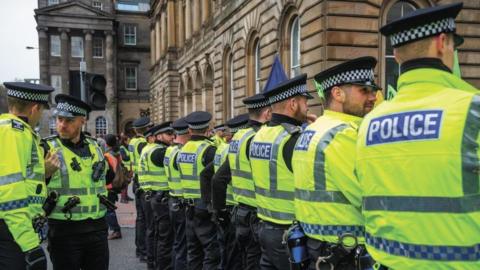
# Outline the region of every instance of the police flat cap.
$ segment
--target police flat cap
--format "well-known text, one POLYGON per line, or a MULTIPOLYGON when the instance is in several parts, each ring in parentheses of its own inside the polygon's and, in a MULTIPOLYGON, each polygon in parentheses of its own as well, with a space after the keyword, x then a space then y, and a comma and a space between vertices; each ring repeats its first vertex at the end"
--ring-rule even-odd
POLYGON ((56 108, 53 113, 55 116, 59 116, 71 118, 79 116, 87 117, 91 111, 91 107, 86 103, 79 99, 73 96, 63 94, 59 94, 55 96, 56 108))
POLYGON ((7 96, 27 101, 44 104, 48 107, 49 97, 50 93, 54 92, 54 88, 50 86, 38 84, 34 84, 25 82, 3 82, 7 92, 7 96))
POLYGON ((269 100, 270 104, 273 104, 281 101, 286 100, 295 96, 304 96, 308 99, 314 98, 308 93, 307 88, 306 82, 307 78, 307 74, 301 74, 278 85, 268 91, 263 93, 269 100))
POLYGON ((332 67, 321 72, 313 77, 320 87, 322 91, 329 91, 332 87, 347 84, 352 84, 370 87, 376 90, 380 88, 375 84, 374 69, 378 61, 373 57, 366 56, 368 57, 362 57, 347 61, 338 65, 332 67))
POLYGON ((188 124, 185 120, 185 118, 182 118, 178 119, 172 123, 172 127, 177 135, 183 135, 188 133, 188 124))
POLYGON ((270 104, 269 99, 263 94, 262 93, 258 93, 258 94, 248 97, 242 100, 247 109, 258 109, 266 107, 271 105, 270 104))
POLYGON ((223 122, 222 124, 214 126, 214 131, 221 131, 226 130, 226 126, 223 122))
POLYGON ((150 122, 150 118, 146 117, 141 117, 137 119, 136 119, 132 124, 133 127, 139 129, 137 128, 142 128, 147 127, 151 124, 150 122))
POLYGON ((172 123, 171 121, 166 121, 168 122, 164 122, 154 127, 157 128, 153 131, 153 135, 161 134, 162 133, 173 132, 173 128, 171 127, 172 123))
POLYGON ((197 111, 191 113, 185 117, 185 121, 187 122, 188 126, 190 129, 199 130, 207 128, 209 125, 210 120, 212 119, 212 115, 209 113, 205 111, 197 111))
POLYGON ((228 128, 229 128, 231 133, 234 133, 241 129, 247 128, 249 120, 249 115, 247 114, 243 114, 230 119, 226 124, 228 128))
POLYGON ((144 138, 145 137, 153 136, 155 131, 157 130, 158 126, 157 124, 157 126, 153 126, 146 130, 143 134, 144 138))
POLYGON ((456 29, 455 19, 463 7, 463 3, 453 3, 453 4, 437 6, 422 9, 418 9, 408 14, 401 18, 387 24, 380 29, 381 33, 389 38, 393 47, 397 47, 422 39, 442 33, 454 33, 455 35, 456 29))

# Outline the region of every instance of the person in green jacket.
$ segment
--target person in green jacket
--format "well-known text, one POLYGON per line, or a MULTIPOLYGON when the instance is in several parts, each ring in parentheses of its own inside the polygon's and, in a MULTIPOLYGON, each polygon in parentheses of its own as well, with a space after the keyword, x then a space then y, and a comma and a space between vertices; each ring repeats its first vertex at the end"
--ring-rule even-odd
POLYGON ((4 85, 7 90, 9 113, 0 114, 0 136, 2 143, 0 150, 0 269, 8 269, 17 270, 30 269, 47 270, 46 256, 40 244, 39 236, 33 225, 34 221, 45 214, 41 207, 46 197, 45 174, 45 164, 43 152, 41 152, 39 135, 33 129, 41 118, 44 109, 48 108, 49 94, 55 90, 49 86, 18 82, 5 82, 4 85))
POLYGON ((323 269, 355 269, 357 259, 365 254, 363 218, 361 212, 361 191, 354 172, 357 131, 363 117, 373 109, 376 99, 376 91, 380 88, 375 84, 374 69, 377 62, 374 57, 360 57, 340 64, 323 71, 315 76, 315 80, 320 87, 321 94, 325 97, 326 110, 314 123, 308 126, 297 141, 293 155, 292 162, 295 184, 295 217, 307 237, 307 247, 311 262, 303 262, 304 266, 314 270, 317 264, 323 269), (338 245, 339 241, 349 247, 338 245))
POLYGON ((378 263, 392 269, 480 269, 480 173, 480 158, 478 149, 480 145, 480 92, 452 73, 456 26, 455 19, 464 5, 458 3, 417 10, 381 28, 381 33, 389 38, 394 49, 394 55, 400 66, 400 75, 397 87, 398 93, 391 101, 382 103, 366 116, 359 129, 357 145, 355 171, 361 187, 363 200, 362 211, 365 218, 365 237, 367 250, 378 263))

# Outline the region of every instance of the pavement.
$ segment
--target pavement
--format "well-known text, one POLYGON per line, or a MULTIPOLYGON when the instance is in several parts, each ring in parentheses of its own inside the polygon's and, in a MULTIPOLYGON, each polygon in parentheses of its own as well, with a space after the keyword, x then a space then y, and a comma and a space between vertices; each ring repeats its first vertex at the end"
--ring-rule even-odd
MULTIPOLYGON (((146 270, 147 268, 146 263, 140 263, 138 259, 135 255, 135 246, 134 242, 135 236, 135 223, 136 215, 135 202, 132 201, 127 204, 117 202, 117 216, 119 223, 122 228, 122 239, 112 240, 109 241, 110 260, 109 269, 116 270, 146 270)), ((48 270, 52 270, 53 268, 49 260, 48 270)), ((133 195, 130 190, 128 195, 133 198, 133 195)), ((46 245, 44 242, 44 249, 46 252, 46 245)))

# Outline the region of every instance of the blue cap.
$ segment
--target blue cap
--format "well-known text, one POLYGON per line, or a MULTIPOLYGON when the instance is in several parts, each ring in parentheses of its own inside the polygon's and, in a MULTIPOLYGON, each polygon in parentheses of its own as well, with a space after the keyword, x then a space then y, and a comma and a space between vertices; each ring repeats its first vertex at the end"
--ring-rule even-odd
POLYGON ((3 82, 7 92, 7 96, 27 101, 44 104, 44 105, 48 106, 50 92, 51 94, 54 90, 54 88, 50 86, 38 84, 34 84, 25 82, 3 82))
POLYGON ((406 44, 412 42, 442 33, 454 33, 455 35, 456 29, 455 19, 463 7, 463 3, 453 3, 453 4, 437 6, 422 9, 418 9, 408 14, 401 18, 387 24, 380 29, 381 33, 389 38, 393 47, 398 47, 406 44))
POLYGON ((197 111, 191 113, 185 117, 185 121, 187 122, 190 129, 199 130, 203 129, 208 128, 210 120, 212 119, 212 115, 210 113, 203 111, 197 111))
POLYGON ((286 100, 295 96, 303 96, 309 99, 314 98, 308 93, 307 88, 306 82, 307 78, 307 74, 302 74, 297 76, 278 85, 269 91, 264 93, 265 96, 268 97, 270 104, 273 104, 281 101, 286 100))
POLYGON ((274 60, 273 65, 266 83, 264 87, 263 92, 267 92, 274 88, 279 84, 288 80, 288 78, 281 63, 279 56, 276 54, 274 60))
POLYGON ((91 110, 90 106, 88 104, 77 98, 69 95, 61 94, 55 95, 56 108, 53 113, 56 117, 57 116, 72 118, 77 116, 81 116, 86 117, 91 110))
POLYGON ((231 133, 234 133, 241 129, 246 128, 248 125, 249 119, 249 115, 247 114, 242 114, 231 119, 226 123, 231 133))
POLYGON ((368 57, 362 57, 351 60, 332 67, 317 74, 314 78, 323 92, 330 90, 334 86, 338 86, 346 84, 353 84, 371 87, 376 90, 380 88, 375 83, 374 69, 378 61, 373 57, 366 56, 368 57))
POLYGON ((188 133, 188 124, 185 120, 185 118, 180 118, 172 123, 172 127, 177 135, 183 135, 188 133))
POLYGON ((270 104, 269 100, 264 94, 260 93, 246 98, 242 100, 247 109, 257 109, 270 106, 270 104))
POLYGON ((150 118, 146 117, 141 117, 137 119, 132 123, 133 128, 141 128, 148 127, 150 124, 150 118))

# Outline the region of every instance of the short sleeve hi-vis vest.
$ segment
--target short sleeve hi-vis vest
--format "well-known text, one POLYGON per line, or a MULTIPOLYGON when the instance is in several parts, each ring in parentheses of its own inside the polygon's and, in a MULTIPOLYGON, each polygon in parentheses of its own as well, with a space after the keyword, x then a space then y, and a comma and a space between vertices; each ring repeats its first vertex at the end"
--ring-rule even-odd
POLYGON ((180 172, 174 167, 175 159, 181 148, 181 145, 172 145, 167 148, 164 159, 164 166, 166 174, 168 178, 169 194, 174 197, 182 197, 183 193, 180 176, 180 172))
POLYGON ((257 133, 253 139, 250 148, 250 160, 252 169, 252 173, 255 185, 258 217, 267 221, 279 224, 291 224, 294 219, 294 187, 293 174, 287 167, 283 157, 283 148, 286 142, 290 139, 291 135, 281 124, 277 126, 263 126, 257 133))
POLYGON ((414 69, 401 75, 398 82, 399 91, 396 97, 390 101, 381 104, 366 117, 359 130, 356 160, 356 172, 362 189, 367 249, 376 261, 392 269, 480 269, 480 138, 480 94, 446 87, 450 73, 444 72, 446 77, 435 81, 430 69, 414 69))
POLYGON ((197 141, 190 141, 185 144, 180 151, 177 156, 177 165, 179 169, 180 173, 182 187, 184 194, 184 198, 189 199, 197 199, 201 198, 200 185, 200 174, 203 170, 204 166, 202 163, 203 156, 205 152, 208 147, 213 145, 212 141, 202 140, 197 141))
POLYGON ((360 244, 364 244, 364 235, 363 218, 361 214, 361 192, 358 182, 354 173, 355 151, 357 136, 357 131, 361 118, 341 113, 325 110, 324 115, 320 117, 304 131, 297 141, 292 160, 295 182, 295 215, 307 235, 311 238, 332 243, 338 243, 339 237, 347 235, 354 235, 360 244))
MULTIPOLYGON (((226 161, 229 148, 229 144, 223 143, 225 144, 222 144, 217 148, 214 160, 214 172, 216 173, 222 164, 226 161)), ((234 201, 233 194, 232 185, 228 183, 226 193, 226 204, 229 205, 236 205, 236 202, 234 201)))
POLYGON ((87 137, 85 142, 88 146, 92 157, 83 158, 77 155, 72 151, 63 145, 57 136, 47 140, 49 147, 56 151, 60 162, 60 169, 54 173, 48 185, 48 190, 58 192, 59 196, 57 204, 49 218, 59 220, 68 220, 68 215, 66 216, 61 210, 70 197, 77 196, 80 200, 80 204, 71 209, 71 220, 76 221, 90 219, 97 219, 105 217, 106 209, 97 196, 98 194, 107 195, 105 178, 108 165, 106 165, 100 179, 96 182, 92 179, 93 169, 93 165, 97 162, 106 162, 100 146, 92 139, 87 137), (72 169, 72 164, 74 158, 80 165, 80 171, 72 169))
POLYGON ((255 190, 250 163, 246 152, 247 150, 247 143, 256 133, 253 128, 248 128, 246 129, 242 129, 236 132, 229 145, 228 161, 229 161, 232 178, 231 184, 233 191, 233 196, 235 201, 253 207, 257 206, 255 198, 255 190))
POLYGON ((165 173, 164 167, 157 166, 151 162, 151 156, 154 151, 161 148, 165 148, 165 145, 154 143, 149 144, 143 148, 139 162, 138 169, 138 177, 140 188, 145 191, 150 190, 157 191, 161 190, 163 191, 168 190, 168 182, 167 177, 165 173))
POLYGON ((43 152, 39 145, 39 137, 28 124, 14 115, 10 114, 0 114, 0 137, 2 141, 0 148, 0 217, 6 224, 15 241, 24 252, 39 246, 39 239, 32 226, 32 219, 39 215, 43 214, 42 205, 45 199, 47 193, 45 183, 45 176, 43 152))
POLYGON ((143 137, 134 137, 136 138, 132 138, 129 143, 128 149, 130 153, 130 161, 132 165, 132 169, 135 174, 138 174, 138 164, 140 157, 140 153, 138 153, 137 148, 138 150, 138 145, 143 142, 146 142, 146 139, 143 137))

